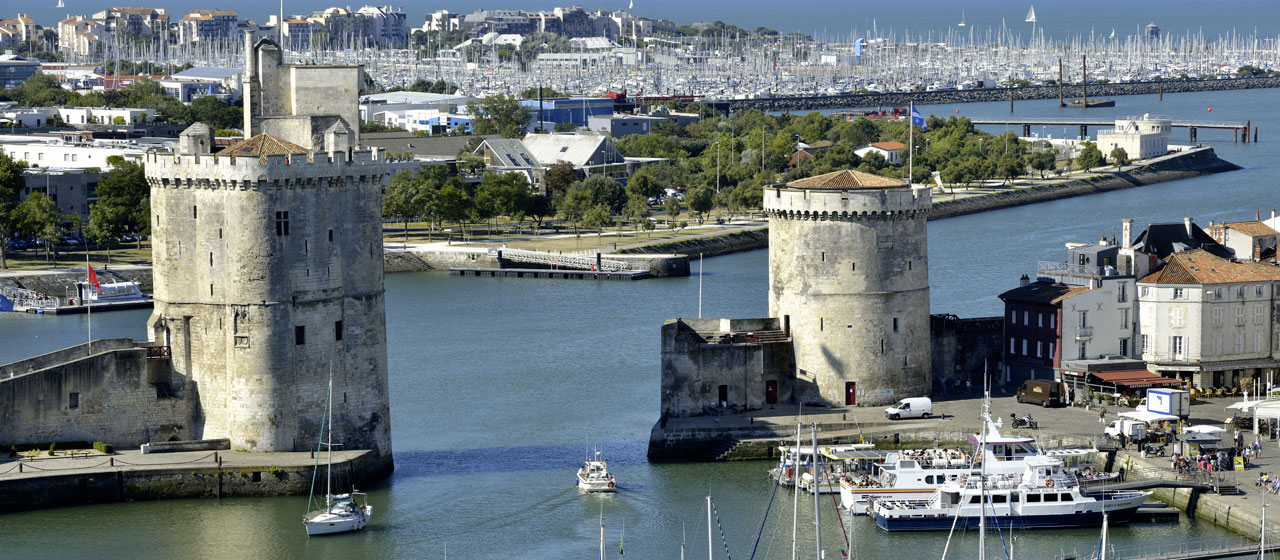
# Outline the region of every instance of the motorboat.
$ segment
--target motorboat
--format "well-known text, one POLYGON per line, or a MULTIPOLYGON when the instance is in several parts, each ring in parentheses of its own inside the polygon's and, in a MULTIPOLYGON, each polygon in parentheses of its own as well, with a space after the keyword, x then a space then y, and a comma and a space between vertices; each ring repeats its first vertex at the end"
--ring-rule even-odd
POLYGON ((577 472, 577 486, 580 491, 587 492, 616 492, 616 482, 613 475, 608 472, 606 460, 597 448, 592 457, 588 458, 577 472))
MULTIPOLYGON (((812 483, 814 472, 814 446, 795 446, 784 441, 779 446, 779 464, 768 471, 768 476, 780 485, 790 487, 800 484, 802 488, 812 492, 812 483)), ((825 462, 819 459, 817 467, 818 480, 824 481, 820 488, 820 493, 833 493, 838 491, 837 475, 827 475, 830 469, 840 467, 846 455, 853 454, 859 457, 873 460, 878 463, 883 457, 883 453, 874 451, 874 444, 867 443, 840 445, 818 446, 818 452, 821 456, 842 458, 825 462)))
POLYGON ((917 531, 948 530, 952 528, 977 529, 983 524, 982 515, 989 515, 992 523, 1016 529, 1095 527, 1103 525, 1104 513, 1112 523, 1126 523, 1152 493, 1141 491, 1083 491, 1074 475, 1062 469, 1060 462, 1050 457, 1033 457, 1022 462, 1023 471, 1018 474, 995 474, 972 471, 956 480, 949 480, 926 500, 881 499, 874 501, 871 507, 878 526, 887 531, 917 531))
POLYGON ((995 475, 1016 475, 1021 473, 1028 459, 1046 458, 1061 467, 1065 457, 1094 453, 1094 449, 1057 449, 1045 451, 1040 449, 1034 438, 1002 435, 999 430, 1000 424, 985 418, 987 436, 984 442, 978 434, 970 435, 977 457, 958 449, 903 450, 889 453, 873 473, 860 475, 848 473, 838 479, 842 506, 854 514, 867 514, 869 501, 875 499, 921 500, 927 498, 944 485, 970 474, 985 461, 988 473, 995 475))

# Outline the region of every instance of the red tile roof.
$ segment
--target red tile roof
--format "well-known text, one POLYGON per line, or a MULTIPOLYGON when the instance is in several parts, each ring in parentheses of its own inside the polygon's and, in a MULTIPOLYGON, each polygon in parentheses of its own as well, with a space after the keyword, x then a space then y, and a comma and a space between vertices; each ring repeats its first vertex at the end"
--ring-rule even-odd
POLYGON ((1201 285, 1280 281, 1280 267, 1270 264, 1247 262, 1238 262, 1218 257, 1201 249, 1194 249, 1173 254, 1169 257, 1165 266, 1141 279, 1142 283, 1181 285, 1201 285))
POLYGON ((908 184, 901 180, 850 170, 842 170, 798 180, 785 184, 789 187, 814 188, 869 188, 892 187, 904 187, 908 184))
POLYGON ((297 145, 266 133, 262 133, 232 144, 220 151, 218 155, 228 155, 238 157, 258 157, 260 162, 266 163, 266 156, 273 155, 306 154, 307 150, 297 145))
POLYGON ((901 150, 907 148, 904 144, 894 141, 881 142, 871 143, 870 146, 889 151, 901 150))

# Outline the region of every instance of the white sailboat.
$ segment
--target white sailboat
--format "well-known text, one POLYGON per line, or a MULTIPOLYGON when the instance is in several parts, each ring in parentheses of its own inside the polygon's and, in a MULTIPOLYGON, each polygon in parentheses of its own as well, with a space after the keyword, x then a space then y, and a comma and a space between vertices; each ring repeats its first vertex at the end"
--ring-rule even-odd
POLYGON ((1036 23, 1037 21, 1036 15, 1034 10, 1034 6, 1032 5, 1029 10, 1025 19, 1025 22, 1036 23))
POLYGON ((305 515, 303 520, 308 536, 344 533, 362 529, 371 517, 372 507, 366 503, 360 504, 354 501, 353 494, 361 494, 356 492, 337 495, 332 494, 332 402, 333 386, 331 365, 326 409, 327 441, 320 444, 328 448, 326 471, 326 497, 324 509, 311 512, 305 515))
POLYGON ((964 27, 966 26, 966 22, 965 13, 963 9, 962 11, 962 17, 960 21, 957 25, 959 27, 964 27))

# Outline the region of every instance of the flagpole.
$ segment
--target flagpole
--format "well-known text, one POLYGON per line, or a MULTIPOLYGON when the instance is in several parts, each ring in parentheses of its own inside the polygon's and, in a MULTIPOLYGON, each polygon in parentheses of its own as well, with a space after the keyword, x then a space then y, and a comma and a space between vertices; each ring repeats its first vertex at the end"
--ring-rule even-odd
MULTIPOLYGON (((88 331, 87 356, 92 356, 92 337, 91 314, 91 307, 88 302, 87 297, 88 288, 86 282, 86 286, 84 290, 81 294, 82 303, 84 303, 86 307, 88 331)), ((87 275, 91 273, 91 266, 89 263, 89 251, 86 244, 86 273, 87 275)))

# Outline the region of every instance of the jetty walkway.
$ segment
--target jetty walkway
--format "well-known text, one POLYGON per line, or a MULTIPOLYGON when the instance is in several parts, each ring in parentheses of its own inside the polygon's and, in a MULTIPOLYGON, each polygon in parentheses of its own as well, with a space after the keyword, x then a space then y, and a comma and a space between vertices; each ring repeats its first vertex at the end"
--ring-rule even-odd
MULTIPOLYGON (((971 124, 985 126, 1021 126, 1023 137, 1030 137, 1032 133, 1032 126, 1050 126, 1079 127, 1079 139, 1089 139, 1088 127, 1115 127, 1115 119, 1098 119, 1027 117, 978 117, 970 118, 971 124)), ((1233 130, 1234 141, 1248 143, 1257 139, 1257 129, 1251 125, 1251 119, 1241 122, 1219 121, 1200 121, 1171 119, 1171 127, 1188 129, 1188 142, 1197 143, 1197 130, 1208 129, 1233 130)))

